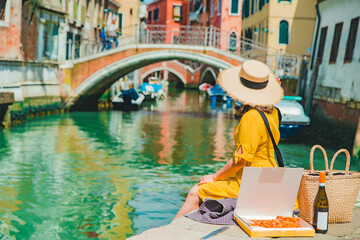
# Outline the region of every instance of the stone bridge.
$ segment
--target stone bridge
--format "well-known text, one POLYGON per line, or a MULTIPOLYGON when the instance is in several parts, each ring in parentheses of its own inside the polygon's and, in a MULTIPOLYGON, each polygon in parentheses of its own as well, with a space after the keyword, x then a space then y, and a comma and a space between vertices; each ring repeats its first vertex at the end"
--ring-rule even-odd
POLYGON ((280 69, 288 75, 298 74, 299 62, 297 58, 281 55, 276 52, 271 53, 268 49, 240 38, 238 39, 229 38, 229 33, 225 33, 211 26, 207 27, 155 25, 151 25, 144 28, 135 26, 131 35, 118 37, 119 47, 101 53, 101 44, 83 41, 79 42, 68 42, 67 51, 67 59, 62 66, 65 74, 64 81, 70 88, 66 101, 66 107, 75 110, 87 110, 96 109, 98 99, 115 81, 137 69, 162 62, 174 60, 188 60, 194 62, 199 62, 207 66, 200 71, 192 70, 183 66, 172 65, 166 69, 179 77, 185 86, 197 86, 206 75, 216 76, 216 72, 229 67, 241 64, 246 59, 240 56, 247 56, 252 59, 257 59, 264 62, 274 71, 280 69))
MULTIPOLYGON (((128 44, 128 45, 86 57, 66 62, 64 71, 65 75, 65 82, 70 85, 73 90, 66 100, 66 106, 72 110, 89 110, 96 109, 98 98, 117 80, 135 70, 155 63, 172 60, 188 60, 202 63, 220 69, 225 69, 229 67, 241 64, 245 59, 239 56, 227 52, 211 46, 192 46, 176 44, 128 44)), ((191 84, 191 79, 183 78, 184 84, 191 84)))

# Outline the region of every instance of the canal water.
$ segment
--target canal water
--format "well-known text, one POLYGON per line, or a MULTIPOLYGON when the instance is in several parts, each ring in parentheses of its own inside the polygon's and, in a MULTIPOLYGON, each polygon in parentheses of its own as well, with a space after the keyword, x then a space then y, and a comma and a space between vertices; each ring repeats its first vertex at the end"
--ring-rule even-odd
MULTIPOLYGON (((173 91, 169 92, 166 99, 155 104, 145 104, 142 110, 129 113, 115 111, 91 112, 75 112, 32 119, 23 124, 0 131, 0 239, 50 240, 61 239, 123 239, 151 228, 169 224, 183 202, 189 189, 195 184, 202 175, 212 173, 223 166, 223 162, 231 158, 234 149, 233 132, 238 122, 233 116, 232 109, 223 104, 211 105, 207 99, 196 91, 173 91)), ((289 144, 282 142, 280 148, 284 156, 286 166, 309 168, 309 155, 310 147, 302 144, 289 144)), ((323 168, 320 150, 316 155, 315 168, 323 168)), ((340 158, 336 163, 336 168, 341 169, 344 165, 344 158, 340 158)))

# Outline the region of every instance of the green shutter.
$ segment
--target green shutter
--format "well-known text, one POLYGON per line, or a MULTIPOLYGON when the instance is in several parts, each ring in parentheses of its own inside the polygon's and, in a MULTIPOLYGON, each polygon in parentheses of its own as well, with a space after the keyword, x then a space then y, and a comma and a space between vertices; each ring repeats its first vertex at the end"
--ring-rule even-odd
POLYGON ((280 22, 279 31, 279 44, 288 44, 288 22, 284 20, 280 22))
POLYGON ((238 14, 239 0, 231 0, 231 13, 234 14, 238 14))

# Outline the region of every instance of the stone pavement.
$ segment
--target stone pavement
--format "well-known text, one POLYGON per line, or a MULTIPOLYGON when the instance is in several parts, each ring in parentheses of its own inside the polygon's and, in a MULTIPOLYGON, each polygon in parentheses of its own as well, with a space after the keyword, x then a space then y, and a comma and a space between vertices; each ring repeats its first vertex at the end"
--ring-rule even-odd
MULTIPOLYGON (((185 217, 181 217, 169 224, 161 227, 148 230, 139 235, 127 239, 130 240, 198 240, 215 230, 219 229, 222 225, 215 225, 200 223, 192 220, 185 217)), ((286 240, 314 239, 317 240, 360 240, 360 194, 359 192, 353 215, 352 223, 336 224, 329 224, 328 234, 316 234, 315 238, 309 237, 293 237, 295 238, 286 237, 286 240)), ((252 239, 237 225, 235 226, 231 226, 222 232, 208 239, 210 240, 239 240, 252 239)), ((256 238, 259 239, 274 239, 272 238, 256 238)))

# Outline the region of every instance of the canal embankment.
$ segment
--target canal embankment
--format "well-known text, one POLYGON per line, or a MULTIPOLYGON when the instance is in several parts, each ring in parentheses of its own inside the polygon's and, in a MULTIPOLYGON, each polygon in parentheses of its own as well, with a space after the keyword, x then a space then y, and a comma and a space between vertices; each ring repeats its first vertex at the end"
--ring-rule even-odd
MULTIPOLYGON (((186 240, 199 239, 224 226, 222 225, 217 225, 201 223, 185 217, 180 217, 169 224, 161 227, 150 229, 138 235, 128 238, 128 240, 165 240, 169 239, 186 240)), ((314 238, 304 237, 286 237, 287 240, 313 239, 316 240, 340 240, 347 239, 351 240, 360 239, 360 193, 357 198, 357 202, 354 209, 352 221, 349 223, 333 224, 329 224, 329 226, 327 234, 316 234, 314 238)), ((231 225, 228 229, 210 238, 212 240, 242 240, 251 239, 238 225, 231 225)), ((274 239, 272 238, 260 238, 263 239, 274 239)))
POLYGON ((0 92, 0 127, 4 127, 6 126, 2 123, 10 120, 6 120, 4 121, 5 118, 8 119, 8 117, 4 117, 7 115, 8 111, 8 107, 14 103, 14 94, 11 92, 0 92))
POLYGON ((0 123, 4 126, 10 126, 18 123, 23 122, 27 119, 39 116, 43 116, 52 113, 57 113, 62 111, 62 103, 61 95, 64 90, 64 81, 62 71, 57 63, 47 62, 23 61, 11 59, 13 60, 0 60, 0 77, 1 81, 0 86, 0 92, 8 92, 12 94, 12 100, 11 104, 7 104, 8 100, 2 104, 7 105, 6 112, 2 107, 3 115, 3 119, 0 119, 0 123))

